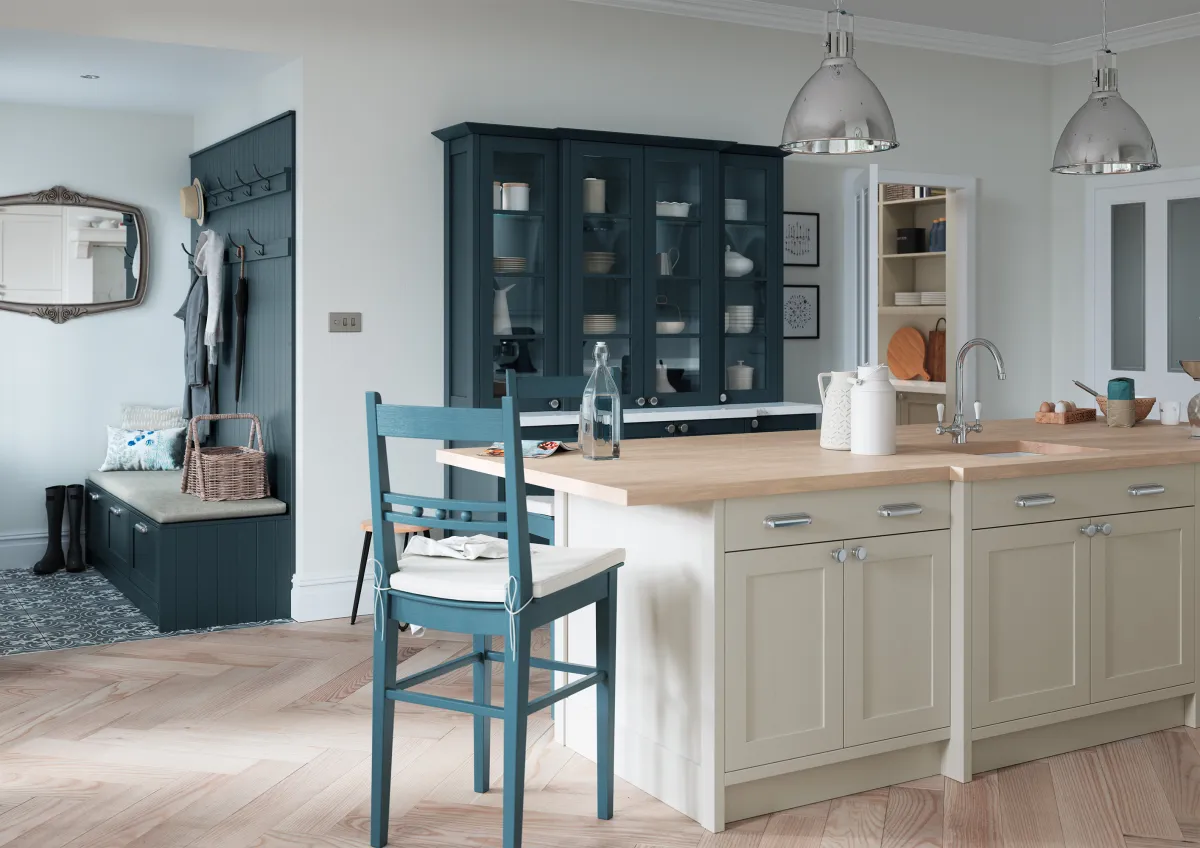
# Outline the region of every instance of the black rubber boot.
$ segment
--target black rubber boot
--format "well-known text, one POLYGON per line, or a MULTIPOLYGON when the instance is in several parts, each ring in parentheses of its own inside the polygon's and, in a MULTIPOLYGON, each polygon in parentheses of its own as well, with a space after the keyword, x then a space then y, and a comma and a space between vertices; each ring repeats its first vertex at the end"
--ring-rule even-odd
POLYGON ((69 539, 66 556, 66 571, 73 573, 83 572, 86 568, 81 541, 83 519, 84 487, 80 485, 71 485, 66 488, 67 504, 67 511, 69 526, 69 539))
POLYGON ((48 575, 64 568, 65 562, 62 544, 62 525, 66 500, 66 487, 60 485, 46 488, 46 505, 48 525, 48 543, 45 555, 32 569, 35 574, 48 575))

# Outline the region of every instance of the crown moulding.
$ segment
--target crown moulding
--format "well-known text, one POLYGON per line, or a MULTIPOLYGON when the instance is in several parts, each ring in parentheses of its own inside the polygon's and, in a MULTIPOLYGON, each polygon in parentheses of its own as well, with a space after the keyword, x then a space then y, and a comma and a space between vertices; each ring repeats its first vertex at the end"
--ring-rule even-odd
MULTIPOLYGON (((1042 65, 1057 65, 1090 59, 1099 44, 1099 36, 1052 44, 895 22, 856 15, 856 39, 864 41, 1042 65)), ((572 0, 577 2, 819 35, 824 33, 825 12, 757 0, 572 0)), ((1132 50, 1200 36, 1200 12, 1109 33, 1109 48, 1117 52, 1132 50)))

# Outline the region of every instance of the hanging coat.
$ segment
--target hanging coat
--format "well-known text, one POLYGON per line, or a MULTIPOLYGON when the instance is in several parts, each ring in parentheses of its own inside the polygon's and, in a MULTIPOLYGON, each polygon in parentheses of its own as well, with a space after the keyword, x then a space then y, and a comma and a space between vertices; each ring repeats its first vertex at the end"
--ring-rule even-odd
MULTIPOLYGON (((216 343, 207 344, 208 331, 213 330, 213 339, 220 340, 219 324, 221 271, 223 263, 223 240, 212 231, 204 230, 197 241, 192 279, 185 301, 175 315, 184 322, 185 334, 184 357, 185 379, 185 392, 182 415, 189 419, 196 415, 217 413, 217 370, 216 343), (212 293, 214 278, 218 287, 215 310, 212 293), (207 269, 212 272, 206 277, 202 272, 207 269)), ((206 421, 197 426, 197 435, 203 443, 210 436, 210 426, 206 421)))

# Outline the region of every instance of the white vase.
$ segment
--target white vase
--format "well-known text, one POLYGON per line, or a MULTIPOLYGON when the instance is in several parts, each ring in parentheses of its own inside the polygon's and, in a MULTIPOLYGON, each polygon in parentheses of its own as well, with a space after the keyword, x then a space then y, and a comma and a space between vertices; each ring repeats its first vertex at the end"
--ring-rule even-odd
POLYGON ((852 404, 851 397, 853 381, 857 375, 853 370, 852 371, 827 372, 817 375, 821 401, 823 405, 820 432, 820 445, 823 449, 846 451, 851 450, 851 414, 852 404), (828 383, 823 383, 823 379, 828 379, 828 383))
POLYGON ((851 453, 865 455, 893 455, 896 451, 896 392, 890 381, 889 368, 884 365, 873 366, 865 365, 859 367, 851 389, 851 453))
POLYGON ((512 327, 507 298, 507 294, 516 284, 511 284, 507 287, 495 290, 494 294, 493 317, 493 334, 498 335, 512 335, 512 327))

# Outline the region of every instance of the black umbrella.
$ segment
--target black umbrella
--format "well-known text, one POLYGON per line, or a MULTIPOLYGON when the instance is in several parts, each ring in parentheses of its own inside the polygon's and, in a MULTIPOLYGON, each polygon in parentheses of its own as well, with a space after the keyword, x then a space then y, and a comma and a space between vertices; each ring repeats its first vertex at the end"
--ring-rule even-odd
POLYGON ((240 261, 240 269, 235 291, 236 333, 235 342, 235 402, 240 402, 240 396, 246 346, 246 330, 248 303, 248 282, 245 276, 245 246, 237 245, 237 255, 240 261))

